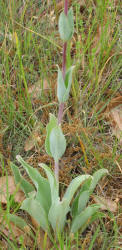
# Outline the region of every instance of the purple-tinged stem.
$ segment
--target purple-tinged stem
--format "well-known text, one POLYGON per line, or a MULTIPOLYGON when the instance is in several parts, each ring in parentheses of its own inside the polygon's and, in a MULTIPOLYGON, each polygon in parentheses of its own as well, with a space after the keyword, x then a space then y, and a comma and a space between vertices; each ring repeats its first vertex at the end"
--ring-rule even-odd
POLYGON ((55 160, 55 177, 58 184, 59 181, 59 162, 56 162, 55 160))
POLYGON ((68 12, 68 0, 65 0, 64 7, 64 12, 66 16, 68 12))
MULTIPOLYGON (((63 47, 63 51, 62 66, 62 70, 63 78, 65 81, 66 67, 66 54, 67 46, 67 42, 64 42, 63 47)), ((65 103, 60 103, 59 107, 58 116, 58 124, 60 125, 62 121, 63 116, 64 104, 65 103)), ((59 181, 59 162, 55 162, 55 176, 58 183, 59 181)), ((64 5, 64 12, 66 16, 68 13, 68 0, 65 0, 64 5)))
MULTIPOLYGON (((63 56, 62 69, 63 79, 65 79, 66 69, 66 56, 67 42, 65 42, 63 46, 63 56)), ((58 124, 62 124, 61 123, 63 116, 64 103, 60 103, 59 107, 58 118, 58 124)))
MULTIPOLYGON (((66 69, 66 54, 67 46, 67 42, 64 42, 63 47, 63 52, 62 65, 62 69, 63 79, 65 79, 66 69)), ((61 123, 63 116, 64 103, 60 103, 59 107, 58 118, 58 124, 62 124, 61 123)), ((66 16, 68 12, 68 0, 65 0, 64 7, 64 12, 66 16)))
POLYGON ((64 103, 60 103, 59 107, 58 116, 58 125, 60 125, 63 117, 64 103))
MULTIPOLYGON (((66 66, 66 54, 67 46, 67 42, 65 42, 63 46, 63 56, 62 69, 63 77, 65 80, 66 66)), ((64 12, 66 16, 68 13, 68 0, 65 0, 64 5, 64 12)))

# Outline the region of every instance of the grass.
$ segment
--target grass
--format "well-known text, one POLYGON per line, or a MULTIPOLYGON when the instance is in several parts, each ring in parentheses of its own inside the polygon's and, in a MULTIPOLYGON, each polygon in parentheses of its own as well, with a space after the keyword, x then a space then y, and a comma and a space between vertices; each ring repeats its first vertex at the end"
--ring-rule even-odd
MULTIPOLYGON (((62 58, 62 44, 59 38, 57 26, 57 17, 59 13, 56 0, 49 1, 26 1, 25 5, 23 0, 5 1, 0 0, 0 56, 1 60, 0 69, 0 144, 1 164, 0 175, 11 174, 9 164, 10 160, 15 161, 18 153, 34 166, 38 168, 38 162, 53 163, 46 154, 44 149, 45 131, 45 127, 48 121, 50 112, 57 113, 56 85, 57 71, 56 64, 61 65, 62 58), (35 146, 32 150, 25 152, 24 147, 26 139, 30 136, 34 128, 40 121, 42 125, 39 134, 41 141, 41 145, 37 142, 35 146), (29 93, 30 87, 37 85, 42 90, 40 98, 36 94, 34 99, 29 93), (48 86, 45 91, 45 80, 48 86)), ((68 44, 67 62, 67 66, 76 65, 70 99, 65 110, 63 129, 66 135, 67 141, 67 151, 61 162, 62 166, 60 173, 60 181, 63 186, 67 185, 72 178, 81 173, 93 173, 95 170, 103 167, 109 170, 110 176, 106 178, 107 184, 101 183, 102 187, 105 185, 104 195, 114 200, 118 198, 120 194, 120 170, 117 165, 116 160, 120 165, 121 159, 121 150, 120 145, 115 137, 112 137, 110 126, 104 118, 104 110, 112 99, 120 95, 121 91, 121 84, 120 77, 121 69, 120 38, 120 1, 87 1, 81 6, 80 1, 76 0, 72 3, 75 17, 75 33, 71 44, 68 44)), ((120 225, 121 211, 119 208, 116 214, 106 212, 106 217, 99 221, 99 226, 95 223, 82 234, 77 234, 73 244, 68 234, 59 238, 60 249, 64 249, 64 245, 69 249, 121 249, 120 242, 120 225)), ((1 250, 2 248, 2 241, 6 242, 6 249, 18 249, 18 243, 15 236, 12 241, 2 231, 2 226, 0 226, 1 236, 1 250)), ((3 218, 8 224, 7 215, 10 211, 10 202, 8 199, 6 211, 1 206, 0 209, 4 214, 3 218)), ((26 249, 23 239, 20 239, 20 249, 26 249)), ((96 192, 101 193, 99 186, 96 192)), ((37 244, 35 239, 35 250, 37 244)))

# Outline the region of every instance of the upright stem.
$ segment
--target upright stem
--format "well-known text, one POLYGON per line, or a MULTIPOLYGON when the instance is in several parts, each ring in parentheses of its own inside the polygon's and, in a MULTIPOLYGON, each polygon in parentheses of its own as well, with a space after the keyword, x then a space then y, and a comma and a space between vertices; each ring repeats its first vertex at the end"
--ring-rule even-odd
POLYGON ((56 162, 55 160, 55 177, 58 184, 59 181, 59 162, 56 162))
POLYGON ((62 69, 63 77, 65 80, 66 66, 66 53, 67 47, 67 43, 66 41, 63 45, 63 58, 62 58, 63 60, 62 65, 62 69))
POLYGON ((64 12, 66 16, 68 12, 68 0, 65 0, 64 5, 64 12))
MULTIPOLYGON (((66 67, 66 54, 67 46, 67 42, 65 42, 63 46, 63 56, 62 69, 63 73, 62 71, 63 75, 64 80, 65 79, 66 67)), ((65 0, 64 5, 64 12, 66 16, 68 13, 68 0, 65 0)))
MULTIPOLYGON (((63 51, 62 66, 62 70, 63 78, 65 81, 66 67, 66 54, 67 46, 67 42, 64 42, 63 47, 63 51)), ((59 104, 58 119, 58 124, 60 125, 62 121, 63 116, 64 104, 65 103, 61 103, 59 104)), ((58 183, 59 180, 59 162, 55 162, 55 176, 58 183)), ((68 13, 68 0, 65 0, 64 5, 64 12, 66 16, 68 13)))
POLYGON ((64 103, 60 103, 59 107, 58 116, 58 125, 60 125, 62 120, 64 107, 64 103))
MULTIPOLYGON (((62 71, 63 77, 65 80, 66 68, 66 54, 67 46, 67 42, 64 42, 63 46, 63 50, 62 65, 62 71)), ((61 123, 63 117, 64 103, 60 103, 59 105, 58 120, 58 124, 62 124, 61 123)), ((64 12, 66 16, 68 12, 68 0, 65 0, 64 5, 64 12)))

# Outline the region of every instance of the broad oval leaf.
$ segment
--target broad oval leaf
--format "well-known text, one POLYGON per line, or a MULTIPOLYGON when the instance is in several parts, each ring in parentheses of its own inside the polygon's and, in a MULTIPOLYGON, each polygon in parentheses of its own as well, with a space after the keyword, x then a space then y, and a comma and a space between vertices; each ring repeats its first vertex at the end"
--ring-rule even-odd
POLYGON ((49 140, 50 142, 50 149, 53 159, 54 157, 55 162, 59 162, 57 161, 61 158, 65 151, 66 147, 66 141, 61 129, 59 126, 55 126, 57 127, 53 128, 50 134, 49 140))
POLYGON ((60 36, 63 41, 67 41, 72 38, 72 37, 74 30, 74 26, 73 15, 73 11, 71 7, 68 12, 68 15, 65 15, 64 11, 60 14, 59 21, 59 30, 60 36))

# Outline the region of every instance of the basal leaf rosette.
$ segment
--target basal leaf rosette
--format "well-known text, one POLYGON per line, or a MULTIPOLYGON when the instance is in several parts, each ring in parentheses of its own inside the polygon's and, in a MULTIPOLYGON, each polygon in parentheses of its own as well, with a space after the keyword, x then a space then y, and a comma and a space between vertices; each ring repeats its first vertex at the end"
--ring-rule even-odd
POLYGON ((54 158, 55 162, 59 162, 57 161, 61 158, 65 151, 66 147, 66 141, 61 129, 62 128, 58 125, 58 121, 56 117, 52 114, 50 114, 50 120, 46 128, 47 132, 47 134, 45 142, 45 147, 47 154, 54 158))

